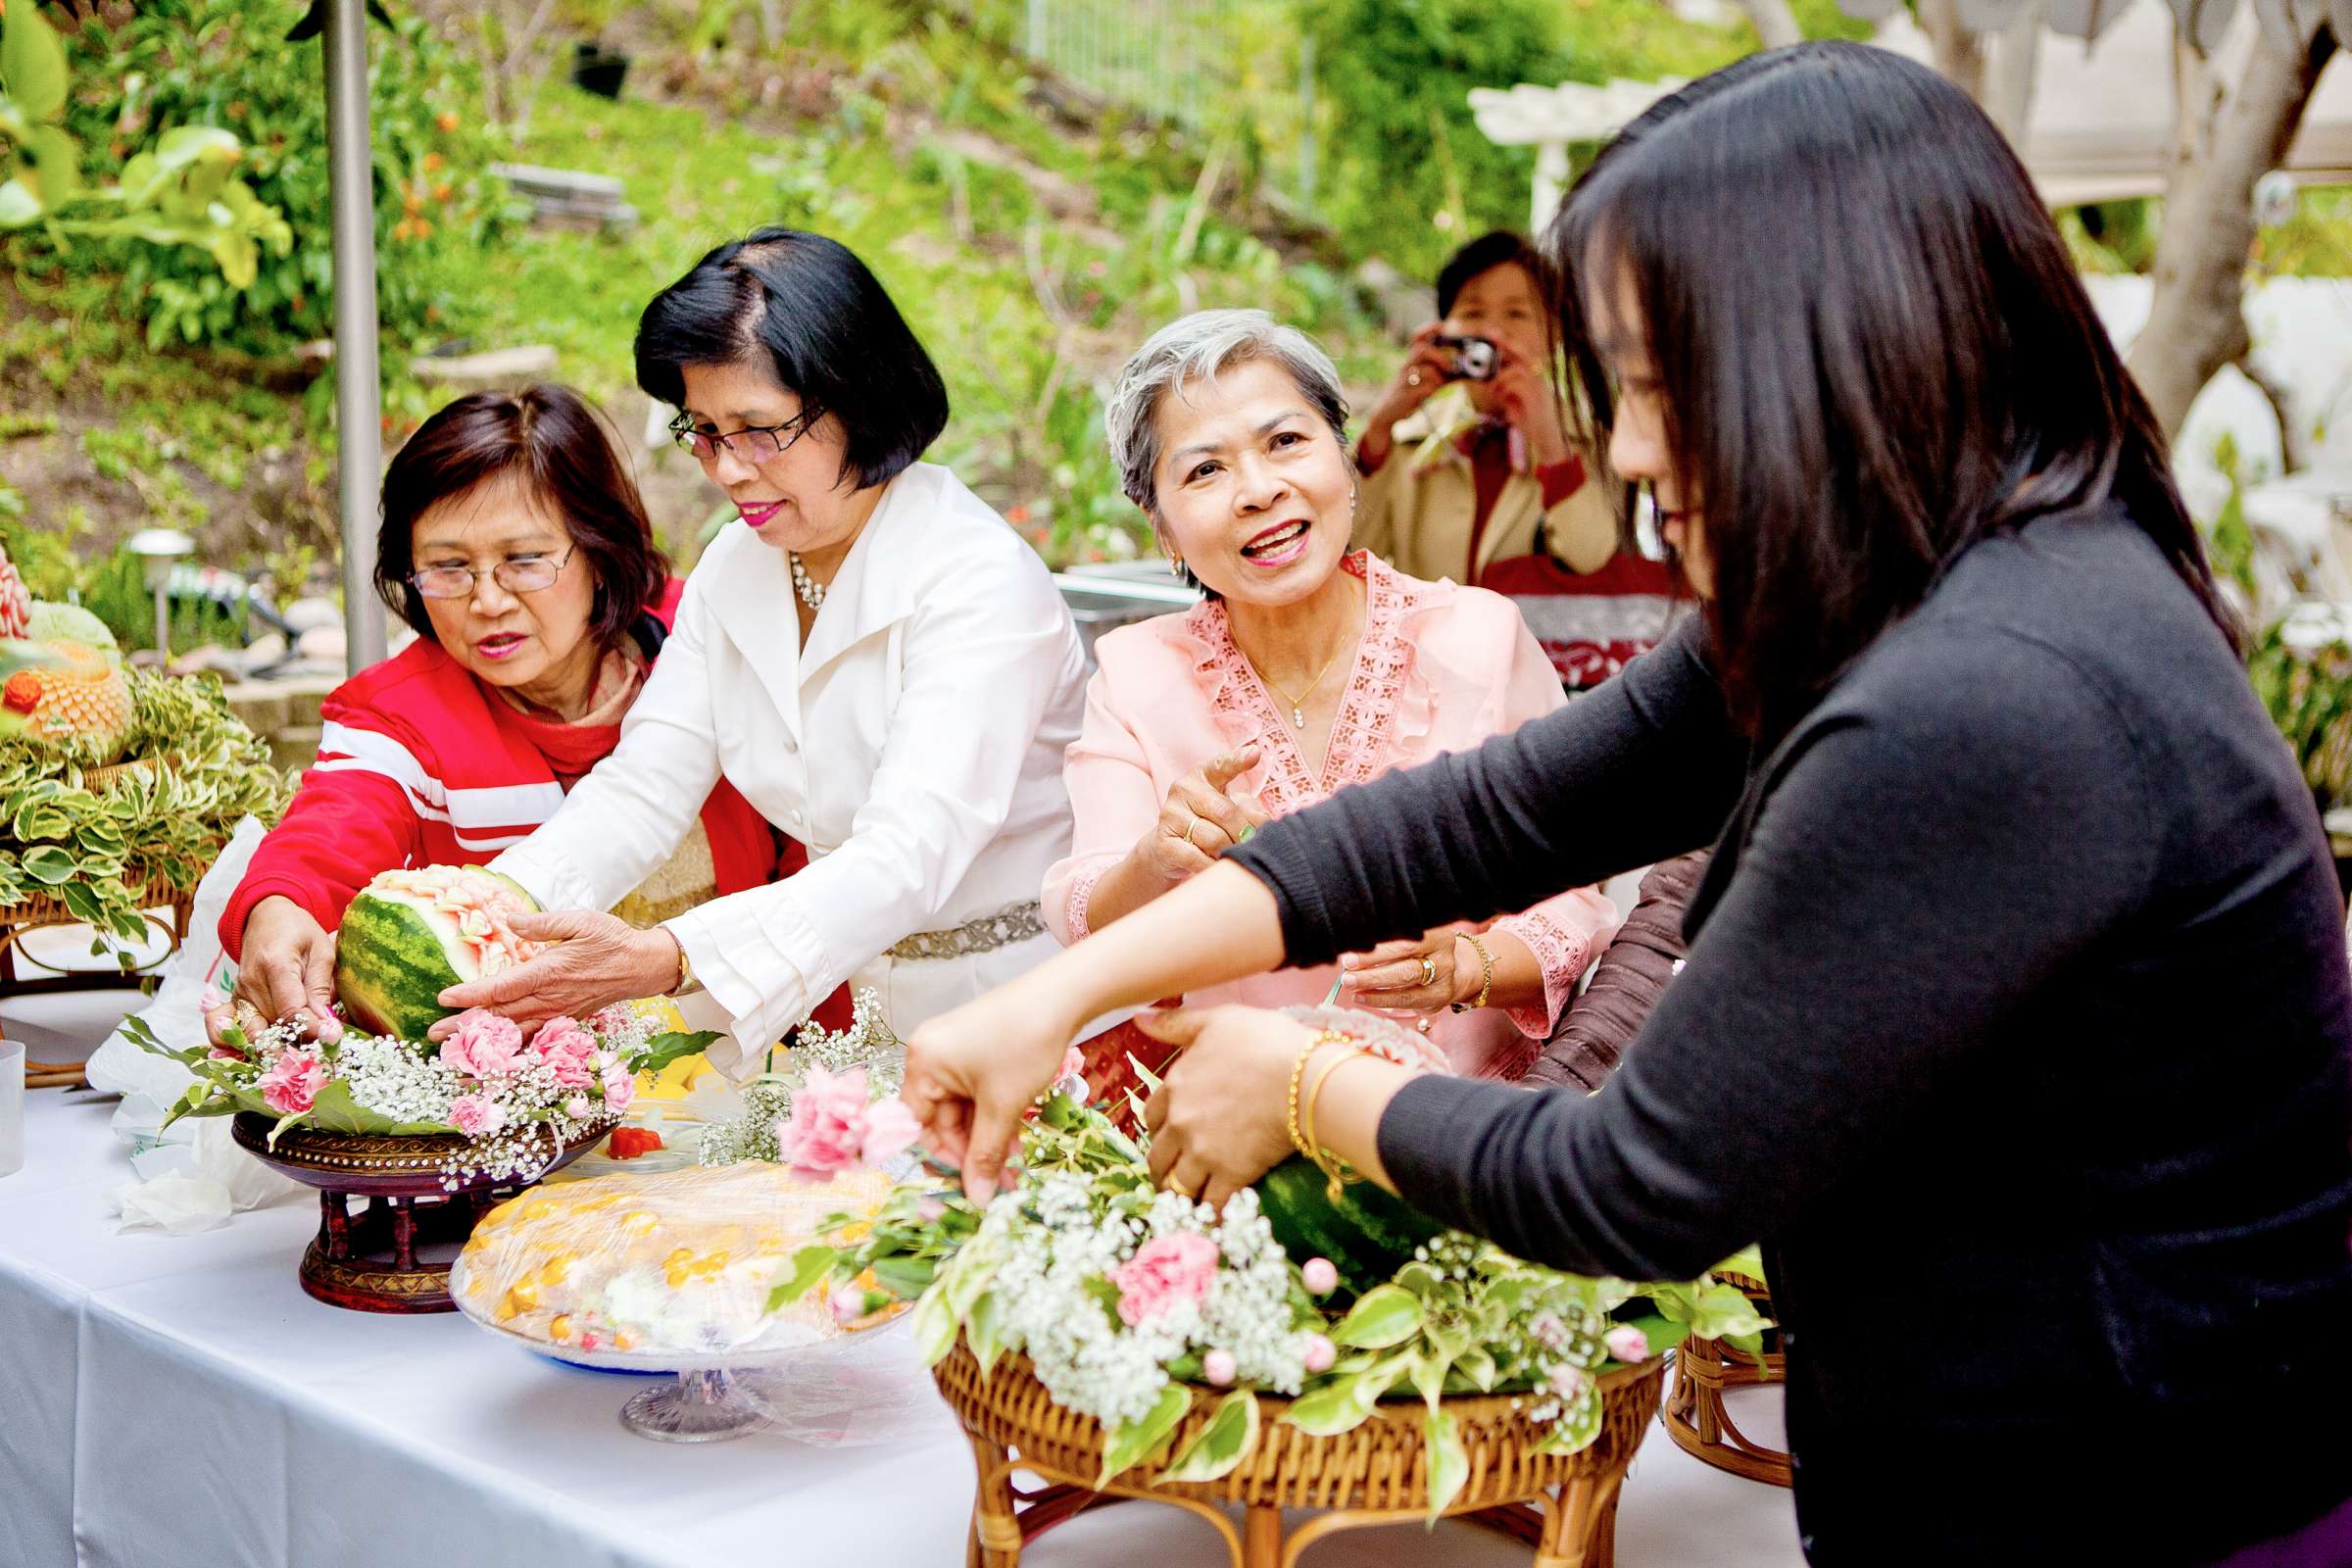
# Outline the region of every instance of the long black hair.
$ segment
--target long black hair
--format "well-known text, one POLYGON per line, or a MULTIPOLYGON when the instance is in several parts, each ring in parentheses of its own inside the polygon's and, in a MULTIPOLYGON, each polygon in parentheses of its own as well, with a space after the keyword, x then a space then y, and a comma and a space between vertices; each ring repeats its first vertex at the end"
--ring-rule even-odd
POLYGON ((1596 331, 1629 288, 1666 407, 1665 438, 1683 494, 1694 497, 1714 575, 1709 626, 1731 713, 1752 737, 1776 739, 1975 542, 2043 515, 2117 503, 2152 537, 2227 637, 2237 638, 2168 466, 2166 438, 2096 317, 2056 227, 2007 142, 1965 93, 1924 66, 1868 46, 1816 41, 1747 58, 1662 100, 1612 142, 1571 191, 1550 228, 1564 352, 1597 424, 1613 406, 1596 331))

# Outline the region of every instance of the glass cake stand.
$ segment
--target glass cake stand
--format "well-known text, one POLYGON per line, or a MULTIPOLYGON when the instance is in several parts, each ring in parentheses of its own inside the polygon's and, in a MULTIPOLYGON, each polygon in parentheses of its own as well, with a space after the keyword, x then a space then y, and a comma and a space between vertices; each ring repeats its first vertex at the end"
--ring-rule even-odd
POLYGON ((658 1376, 664 1379, 628 1396, 617 1413, 626 1430, 649 1440, 686 1445, 721 1441, 767 1429, 817 1446, 855 1446, 886 1439, 872 1435, 878 1422, 911 1402, 903 1396, 913 1358, 908 1335, 895 1331, 907 1314, 866 1331, 827 1336, 799 1324, 778 1321, 755 1344, 703 1351, 653 1348, 630 1351, 557 1345, 514 1331, 468 1310, 463 1257, 452 1267, 451 1294, 471 1321, 496 1336, 541 1356, 589 1370, 658 1376))

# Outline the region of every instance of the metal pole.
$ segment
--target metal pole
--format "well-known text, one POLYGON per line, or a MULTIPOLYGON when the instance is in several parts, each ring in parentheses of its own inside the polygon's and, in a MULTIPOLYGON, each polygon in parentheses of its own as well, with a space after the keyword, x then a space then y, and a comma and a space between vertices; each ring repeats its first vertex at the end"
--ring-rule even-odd
POLYGON ((377 493, 382 463, 367 39, 363 0, 328 0, 323 36, 328 121, 334 294, 334 363, 337 382, 338 480, 348 670, 354 673, 385 658, 385 610, 374 591, 377 493))
POLYGON ((1298 196, 1302 210, 1312 214, 1316 206, 1317 194, 1319 130, 1317 121, 1315 39, 1311 33, 1301 31, 1298 40, 1298 196))

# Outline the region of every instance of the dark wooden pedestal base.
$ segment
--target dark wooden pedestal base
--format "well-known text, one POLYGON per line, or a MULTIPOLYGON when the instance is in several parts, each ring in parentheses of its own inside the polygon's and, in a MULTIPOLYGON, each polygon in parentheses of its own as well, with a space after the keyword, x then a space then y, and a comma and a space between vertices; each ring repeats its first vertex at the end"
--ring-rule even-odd
POLYGON ((333 1305, 359 1310, 393 1313, 425 1313, 457 1310, 448 1291, 449 1267, 481 1214, 498 1200, 489 1195, 466 1194, 444 1198, 371 1197, 359 1214, 350 1213, 348 1194, 322 1191, 320 1231, 306 1250, 298 1273, 303 1288, 311 1297, 333 1305))

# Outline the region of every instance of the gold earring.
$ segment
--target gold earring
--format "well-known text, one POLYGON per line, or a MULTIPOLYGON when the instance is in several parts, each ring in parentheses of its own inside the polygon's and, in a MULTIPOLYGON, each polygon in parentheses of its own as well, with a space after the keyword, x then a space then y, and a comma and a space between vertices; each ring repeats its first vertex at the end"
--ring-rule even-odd
POLYGON ((1179 556, 1172 556, 1169 561, 1169 568, 1172 574, 1180 579, 1185 575, 1186 567, 1183 558, 1179 556))

